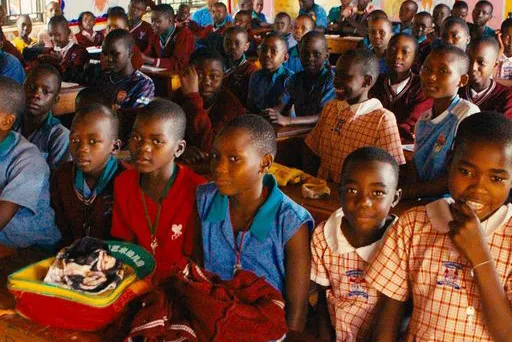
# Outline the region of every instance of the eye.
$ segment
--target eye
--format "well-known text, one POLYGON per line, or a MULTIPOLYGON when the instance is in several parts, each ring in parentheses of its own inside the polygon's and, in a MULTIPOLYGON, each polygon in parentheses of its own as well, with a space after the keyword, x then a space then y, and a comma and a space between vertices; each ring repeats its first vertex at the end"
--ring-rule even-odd
POLYGON ((497 183, 502 182, 506 179, 505 178, 497 176, 491 176, 490 179, 491 177, 491 181, 497 183))
POLYGON ((469 177, 472 176, 471 170, 470 172, 468 169, 464 168, 460 167, 462 168, 459 168, 459 172, 464 175, 469 177))
POLYGON ((80 140, 77 138, 71 138, 70 140, 71 144, 78 144, 80 140))
POLYGON ((345 193, 353 195, 357 194, 358 190, 357 192, 357 189, 353 188, 346 188, 345 191, 345 193))
POLYGON ((230 158, 229 156, 229 161, 232 162, 237 162, 242 158, 235 156, 231 156, 230 158))
POLYGON ((132 134, 130 137, 130 140, 135 141, 140 141, 141 139, 141 137, 140 136, 136 134, 132 134))
POLYGON ((385 195, 386 194, 385 192, 380 190, 375 190, 377 191, 373 191, 372 195, 376 197, 381 197, 385 195))
POLYGON ((158 145, 164 144, 164 141, 159 139, 153 139, 152 142, 153 144, 158 145))
POLYGON ((98 140, 94 139, 89 139, 89 144, 93 145, 99 142, 98 140))

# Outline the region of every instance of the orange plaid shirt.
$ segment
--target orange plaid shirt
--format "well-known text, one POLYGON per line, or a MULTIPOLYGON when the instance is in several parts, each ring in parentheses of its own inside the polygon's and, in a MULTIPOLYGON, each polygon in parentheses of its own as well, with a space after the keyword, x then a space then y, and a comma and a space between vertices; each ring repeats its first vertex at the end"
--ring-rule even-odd
POLYGON ((364 274, 369 261, 380 245, 380 240, 370 245, 358 248, 352 247, 340 229, 344 211, 340 208, 330 216, 328 220, 320 224, 314 231, 311 243, 312 263, 311 280, 320 285, 328 288, 326 292, 328 308, 332 324, 335 328, 337 341, 349 342, 363 339, 368 331, 368 323, 373 315, 378 296, 378 292, 365 281, 364 274))
POLYGON ((326 104, 321 114, 319 121, 310 134, 306 137, 305 141, 308 146, 321 160, 318 177, 340 183, 341 168, 345 159, 350 153, 359 148, 369 146, 379 147, 390 153, 400 164, 405 164, 398 128, 394 114, 384 108, 378 99, 372 99, 350 106, 346 101, 334 100, 326 104))
MULTIPOLYGON (((414 307, 407 334, 406 341, 492 341, 482 318, 482 313, 477 286, 471 275, 471 265, 457 252, 448 235, 448 222, 452 220, 448 204, 454 201, 450 199, 442 199, 423 206, 413 208, 401 216, 396 226, 387 231, 382 247, 373 260, 367 270, 366 280, 379 291, 390 298, 404 302, 411 294, 414 307)), ((512 225, 512 204, 501 208, 482 224, 489 248, 508 299, 512 302, 512 225)))

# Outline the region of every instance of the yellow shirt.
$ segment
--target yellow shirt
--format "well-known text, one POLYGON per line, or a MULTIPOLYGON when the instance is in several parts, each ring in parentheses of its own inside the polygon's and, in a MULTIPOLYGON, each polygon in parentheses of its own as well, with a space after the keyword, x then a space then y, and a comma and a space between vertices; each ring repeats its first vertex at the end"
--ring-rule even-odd
POLYGON ((30 37, 29 36, 30 42, 28 45, 21 37, 17 36, 12 41, 13 44, 20 53, 23 53, 23 50, 27 47, 29 47, 35 44, 36 42, 36 40, 30 37))

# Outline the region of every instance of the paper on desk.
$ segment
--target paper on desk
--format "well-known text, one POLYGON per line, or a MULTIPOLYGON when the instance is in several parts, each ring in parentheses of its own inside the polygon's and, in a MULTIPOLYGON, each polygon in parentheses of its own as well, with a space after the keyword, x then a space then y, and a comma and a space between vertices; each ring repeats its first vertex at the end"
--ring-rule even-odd
POLYGON ((404 144, 403 146, 402 144, 402 149, 406 151, 414 152, 414 144, 404 144))
POLYGON ((93 54, 97 54, 102 52, 102 51, 101 47, 91 46, 93 47, 87 47, 86 49, 88 53, 93 54))
POLYGON ((162 68, 154 67, 146 65, 144 65, 141 67, 141 71, 155 72, 164 71, 168 69, 162 68))
POLYGON ((61 85, 61 89, 62 89, 77 87, 80 85, 78 83, 64 82, 62 82, 61 85))

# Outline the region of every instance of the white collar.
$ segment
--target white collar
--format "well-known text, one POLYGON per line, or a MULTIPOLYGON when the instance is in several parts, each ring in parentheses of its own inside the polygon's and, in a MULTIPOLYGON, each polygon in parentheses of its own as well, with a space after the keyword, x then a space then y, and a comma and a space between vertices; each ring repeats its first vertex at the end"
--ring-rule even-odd
POLYGON ((93 30, 93 33, 91 34, 88 32, 84 30, 83 32, 82 30, 82 35, 83 35, 89 39, 89 40, 93 41, 94 38, 97 34, 97 32, 93 30))
POLYGON ((379 109, 383 108, 382 104, 379 99, 374 98, 372 98, 357 104, 349 105, 348 102, 344 101, 338 101, 338 110, 344 110, 348 107, 350 107, 350 110, 357 115, 362 115, 373 111, 379 109))
POLYGON ((63 55, 67 55, 66 54, 69 50, 75 43, 73 40, 70 40, 68 44, 66 46, 62 48, 55 46, 53 47, 54 51, 59 53, 63 55))
MULTIPOLYGON (((331 215, 324 225, 324 237, 329 248, 334 252, 341 254, 349 253, 355 251, 364 261, 368 262, 372 257, 380 245, 381 239, 369 245, 357 248, 354 248, 348 241, 341 231, 341 223, 344 215, 342 208, 340 208, 331 215)), ((399 219, 395 216, 393 222, 387 226, 391 226, 399 219)))
POLYGON ((502 53, 499 58, 499 61, 502 62, 507 62, 512 63, 512 56, 509 57, 505 56, 506 55, 502 53))
POLYGON ((130 30, 130 33, 134 33, 132 32, 134 31, 139 27, 142 25, 142 18, 141 21, 130 30))
POLYGON ((389 78, 388 77, 389 86, 393 91, 395 96, 401 93, 411 79, 412 76, 409 76, 404 80, 400 82, 395 84, 391 84, 391 82, 389 78))
MULTIPOLYGON (((441 233, 447 233, 450 231, 449 224, 453 219, 450 210, 450 204, 454 203, 453 198, 443 198, 426 205, 426 211, 433 228, 441 233)), ((512 204, 506 204, 508 205, 503 205, 492 215, 485 221, 480 222, 486 236, 490 235, 505 223, 512 217, 512 204)))

